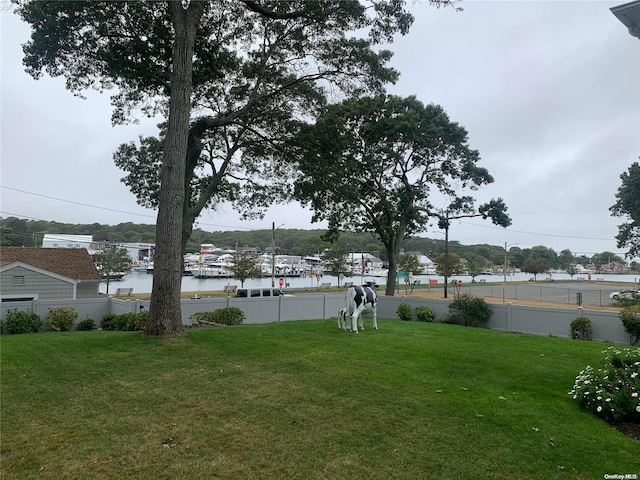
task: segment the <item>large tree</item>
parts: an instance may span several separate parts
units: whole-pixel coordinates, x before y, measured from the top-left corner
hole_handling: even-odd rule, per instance
[[[433,259],[433,261],[436,266],[436,271],[438,275],[455,275],[462,274],[464,270],[459,256],[453,253],[448,253],[446,256],[444,253]]]
[[[402,0],[265,1],[251,0],[189,1],[49,1],[23,0],[16,11],[33,29],[31,40],[24,46],[26,70],[36,79],[45,73],[66,78],[68,89],[79,95],[87,88],[112,89],[113,123],[128,122],[138,109],[149,115],[162,114],[166,119],[166,131],[162,137],[160,176],[157,205],[155,272],[147,334],[162,336],[181,335],[184,330],[181,319],[180,302],[182,255],[185,243],[185,228],[191,228],[198,210],[187,211],[194,197],[190,191],[206,133],[229,125],[258,111],[267,114],[272,107],[269,101],[283,92],[307,88],[311,82],[319,82],[305,97],[308,105],[322,104],[331,88],[349,94],[382,88],[384,83],[395,79],[396,73],[384,66],[391,56],[389,51],[373,51],[375,44],[392,40],[394,33],[407,31],[413,21]],[[197,197],[203,209],[217,193],[210,189],[206,195]],[[191,112],[209,108],[207,114],[194,119]],[[434,0],[437,5],[450,4],[450,0]],[[357,32],[357,36],[347,37],[347,32]]]
[[[233,263],[230,268],[233,273],[233,278],[239,280],[241,283],[241,287],[244,288],[244,283],[247,279],[260,278],[264,275],[259,264],[259,258],[257,255],[248,253],[243,251],[236,250],[233,256]]]
[[[610,209],[613,215],[619,217],[623,218],[627,221],[618,226],[617,247],[622,248],[628,248],[627,257],[632,258],[640,255],[640,163],[636,162],[629,167],[628,172],[623,172],[620,176],[621,180],[621,184],[616,194],[616,202]]]
[[[591,262],[598,270],[601,266],[606,265],[612,262],[616,262],[623,265],[625,264],[625,260],[614,253],[609,251],[605,251],[605,252],[594,254],[591,259]]]
[[[372,232],[385,246],[389,264],[386,295],[394,295],[398,255],[407,236],[425,230],[432,218],[446,218],[436,204],[444,198],[449,198],[448,218],[479,215],[508,221],[503,200],[494,200],[476,209],[472,197],[460,193],[494,181],[487,170],[478,166],[479,153],[468,146],[466,129],[450,120],[443,108],[436,105],[424,105],[414,97],[378,96],[347,100],[339,104],[327,106],[315,124],[302,126],[298,142],[300,175],[296,187],[296,195],[299,200],[313,209],[313,221],[328,220],[328,237],[335,237],[343,230]]]
[[[338,279],[338,286],[340,286],[342,277],[352,272],[347,265],[349,250],[346,245],[335,242],[323,253],[324,272],[337,277]]]
[[[103,280],[106,284],[106,292],[108,295],[111,281],[119,275],[128,271],[131,265],[131,259],[126,248],[121,247],[113,243],[111,243],[104,246],[100,251],[93,255],[93,259],[97,269],[101,273]]]
[[[522,267],[522,271],[534,274],[534,280],[537,280],[537,274],[547,272],[551,267],[548,260],[542,257],[528,257],[524,262]]]
[[[559,268],[567,269],[570,265],[574,264],[575,260],[574,256],[569,249],[564,249],[559,254],[557,259]]]

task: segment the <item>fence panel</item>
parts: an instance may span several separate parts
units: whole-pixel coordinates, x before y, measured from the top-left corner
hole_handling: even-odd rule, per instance
[[[233,297],[229,297],[229,306],[240,308],[246,316],[245,323],[256,324],[278,322],[280,307],[280,297],[237,298]]]
[[[71,307],[75,309],[78,314],[75,324],[86,319],[92,319],[99,325],[102,316],[110,311],[110,298],[106,297],[95,297],[97,298],[83,299],[70,301],[68,300],[39,300],[15,302],[2,302],[1,307],[1,318],[4,320],[9,309],[14,309],[28,311],[39,315],[43,322],[48,315],[50,309],[58,308]]]
[[[510,325],[511,309],[512,305],[509,303],[507,304],[501,304],[503,305],[495,304],[491,305],[492,312],[491,317],[489,321],[489,328],[500,331],[510,332]]]
[[[510,331],[522,333],[568,337],[570,334],[569,325],[577,316],[575,310],[569,309],[550,309],[539,307],[529,307],[517,305],[511,305],[511,314]]]
[[[111,298],[110,312],[117,315],[121,315],[127,313],[137,313],[138,310],[141,303],[139,300],[127,300],[121,299]]]
[[[591,320],[593,331],[593,339],[596,340],[610,341],[616,343],[620,343],[629,344],[630,338],[624,329],[620,318],[618,314],[614,312],[594,311],[595,310],[587,311],[585,310],[575,316],[585,316]]]
[[[229,306],[228,297],[224,298],[218,297],[207,297],[209,298],[189,299],[183,299],[181,302],[181,312],[184,325],[191,325],[192,323],[190,316],[198,312],[207,312],[222,308]]]
[[[585,316],[591,320],[594,340],[599,340],[627,344],[629,339],[617,312],[590,310],[513,305],[508,302],[504,304],[491,304],[492,314],[488,327],[495,330],[564,337],[570,337],[570,324],[576,317]],[[296,320],[325,319],[336,317],[339,309],[344,307],[344,294],[319,294],[258,298],[237,298],[233,297],[190,299],[184,299],[181,303],[183,323],[189,326],[191,314],[200,311],[210,311],[235,305],[244,312],[247,324]],[[74,300],[39,300],[27,302],[1,302],[2,319],[6,318],[7,311],[12,308],[34,312],[44,320],[50,308],[72,307],[79,313],[77,322],[89,318],[99,323],[105,313],[122,314],[149,308],[149,301],[116,299],[105,297],[92,299]],[[425,305],[431,308],[439,319],[448,314],[449,301],[380,295],[378,303],[378,318],[397,319],[397,308],[402,303],[408,303],[413,307]]]

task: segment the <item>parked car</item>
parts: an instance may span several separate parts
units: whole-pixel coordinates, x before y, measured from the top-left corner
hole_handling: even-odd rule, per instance
[[[280,289],[276,288],[256,288],[254,289],[238,289],[236,293],[236,297],[244,298],[251,297],[263,297],[280,296],[284,294]]]
[[[640,290],[636,289],[625,289],[610,293],[609,297],[613,299],[632,299],[636,298],[640,299]]]

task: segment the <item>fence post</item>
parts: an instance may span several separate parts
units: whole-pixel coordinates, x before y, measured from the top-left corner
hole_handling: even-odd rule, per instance
[[[507,317],[506,328],[507,332],[511,332],[512,330],[512,308],[513,304],[509,301],[507,304],[507,311],[506,309]]]
[[[325,292],[323,295],[323,319],[327,319],[326,313],[327,311],[327,295]]]
[[[282,320],[282,305],[283,297],[281,294],[278,298],[278,322],[281,322]]]

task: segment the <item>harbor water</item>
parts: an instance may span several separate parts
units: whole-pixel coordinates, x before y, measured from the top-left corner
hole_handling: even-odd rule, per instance
[[[239,288],[267,288],[272,286],[272,277],[266,277],[255,279],[249,279],[242,285],[237,279],[229,278],[197,278],[186,274],[182,280],[182,292],[193,292],[222,291],[226,285],[235,285]],[[109,293],[114,294],[117,288],[133,288],[133,293],[150,293],[152,290],[153,274],[133,270],[120,280],[110,282]],[[324,275],[319,278],[315,277],[283,277],[283,290],[308,288],[319,288],[324,284],[338,285],[338,278],[330,275]],[[591,274],[591,280],[601,282],[640,283],[640,275],[602,274]],[[359,285],[374,279],[378,285],[386,285],[386,277],[355,276],[343,278],[339,283],[352,282]],[[420,275],[411,277],[413,281],[419,281],[421,285],[428,285],[434,282],[441,285],[445,279],[441,276],[433,275]],[[554,273],[550,276],[546,274],[539,274],[536,279],[540,282],[547,280],[561,281],[572,280],[571,275]],[[534,276],[528,273],[515,273],[506,277],[507,282],[529,281]],[[504,282],[504,275],[480,275],[475,278],[476,282]],[[465,286],[471,283],[471,277],[467,275],[452,275],[450,281],[461,280]],[[588,280],[588,275],[574,275],[573,280]],[[107,293],[106,283],[100,283],[100,293]],[[404,278],[398,278],[398,284],[404,288]],[[275,287],[279,287],[279,277],[274,277]]]

